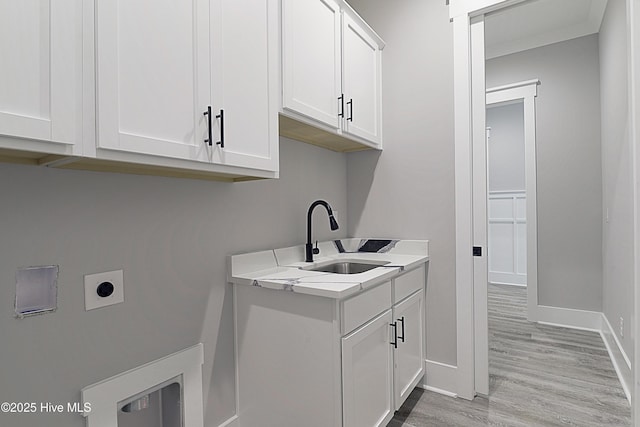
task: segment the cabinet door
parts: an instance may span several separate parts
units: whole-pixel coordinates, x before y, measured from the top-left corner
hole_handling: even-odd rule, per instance
[[[385,426],[392,417],[394,412],[392,402],[392,351],[390,327],[391,318],[391,309],[387,311],[354,332],[342,338],[342,375],[343,397],[343,425],[351,427],[362,427]]]
[[[375,144],[381,144],[381,51],[375,40],[346,12],[343,16],[343,87],[345,99],[345,133],[360,137]]]
[[[424,300],[423,291],[421,290],[401,302],[395,305],[393,309],[393,318],[397,325],[398,331],[398,345],[394,355],[394,392],[395,410],[399,409],[424,373]]]
[[[97,61],[97,101],[98,147],[103,148],[192,160],[207,160],[207,150],[204,140],[207,130],[206,118],[203,114],[209,104],[210,71],[209,66],[209,2],[202,0],[170,1],[162,0],[151,3],[141,0],[96,1]]]
[[[283,48],[283,108],[309,117],[336,129],[340,129],[339,106],[339,97],[341,96],[340,11],[339,5],[333,0],[283,0],[282,8],[283,24],[282,30]]]
[[[0,134],[62,143],[71,146],[81,141],[82,85],[82,1],[21,0],[0,2],[0,98]]]
[[[278,170],[278,82],[279,76],[278,59],[278,0],[216,0],[211,3],[211,34],[213,79],[211,89],[211,96],[216,116],[223,110],[223,117],[214,121],[214,140],[221,141],[224,132],[224,145],[213,145],[213,161],[220,164],[273,171]]]

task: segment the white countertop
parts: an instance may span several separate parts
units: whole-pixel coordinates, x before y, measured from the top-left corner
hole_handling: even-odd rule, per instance
[[[392,240],[390,244],[376,252],[362,252],[357,250],[369,240],[389,240],[387,239],[354,239],[340,239],[346,252],[340,252],[333,241],[319,243],[320,254],[314,256],[314,263],[304,262],[304,245],[286,248],[230,256],[228,260],[228,281],[235,284],[261,287],[275,290],[340,299],[356,293],[387,280],[428,261],[428,240]],[[306,270],[337,261],[352,261],[361,262],[367,260],[388,262],[386,264],[362,273],[352,274],[340,274]]]

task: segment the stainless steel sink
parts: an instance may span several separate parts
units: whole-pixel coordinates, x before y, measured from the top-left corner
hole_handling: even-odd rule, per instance
[[[329,264],[318,266],[311,268],[305,268],[305,270],[313,271],[317,271],[338,274],[356,274],[368,271],[375,268],[388,263],[388,261],[340,261],[338,262],[333,262]]]

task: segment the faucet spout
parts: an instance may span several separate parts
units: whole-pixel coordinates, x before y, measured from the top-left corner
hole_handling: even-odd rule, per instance
[[[332,209],[326,201],[322,200],[315,200],[309,208],[307,216],[307,241],[305,247],[305,262],[313,262],[313,255],[319,253],[319,248],[313,248],[312,239],[312,215],[313,211],[318,205],[322,205],[327,211],[329,219],[330,229],[333,231],[338,230],[339,226],[333,214]]]

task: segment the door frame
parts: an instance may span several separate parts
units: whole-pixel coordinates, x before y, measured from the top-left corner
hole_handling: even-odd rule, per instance
[[[486,256],[478,257],[474,260],[474,290],[473,307],[475,320],[474,325],[474,371],[475,393],[489,395],[488,318],[488,298],[487,294],[488,276],[488,251],[487,230],[488,216],[487,205],[488,191],[487,176],[488,172],[487,161],[488,146],[486,138],[476,138],[474,132],[473,153],[473,202],[474,245],[480,245],[486,248]],[[486,89],[485,109],[491,105],[518,102],[523,102],[524,120],[525,171],[527,271],[527,317],[529,321],[538,321],[537,272],[537,197],[536,152],[535,98],[537,94],[537,87],[541,82],[536,79]],[[474,114],[474,120],[482,122]]]
[[[629,72],[629,90],[630,134],[632,149],[632,157],[634,224],[634,290],[634,311],[635,323],[634,352],[632,367],[632,374],[635,381],[631,391],[632,395],[632,417],[636,424],[640,421],[640,368],[640,340],[638,334],[640,334],[640,51],[640,6],[635,0],[627,0],[626,4],[628,31],[627,38],[628,42]]]
[[[484,18],[484,14],[521,3],[528,0],[450,0],[449,14],[453,25],[454,94],[455,182],[456,278],[457,396],[471,400],[476,394],[475,380],[473,278],[473,258],[471,248],[474,243],[472,221],[472,144],[476,136],[471,134],[474,119],[485,124],[484,115],[474,118],[474,111],[478,111],[480,94],[484,106],[485,84],[476,77],[484,74],[484,62],[478,67],[478,58],[474,61],[476,65],[472,67],[473,52],[484,58],[484,36]],[[634,192],[634,252],[640,255],[640,16],[640,7],[632,0],[626,0],[628,27],[629,88],[630,132],[632,140]],[[634,319],[635,332],[640,330],[640,257],[635,255],[634,274]],[[634,363],[632,367],[634,379],[634,396],[640,396],[640,364],[640,340],[635,339]],[[640,421],[640,398],[634,398],[632,404],[634,421]],[[481,22],[481,31],[472,32],[472,25],[477,25]],[[476,88],[471,86],[474,75]],[[476,127],[480,129],[480,123],[476,123]]]
[[[524,110],[525,175],[526,211],[527,224],[526,228],[527,268],[527,320],[534,322],[539,320],[537,311],[538,303],[537,288],[538,284],[537,275],[537,189],[536,148],[536,120],[535,99],[537,95],[537,87],[540,83],[539,79],[535,79],[492,88],[486,89],[486,106],[513,101],[522,101]]]

